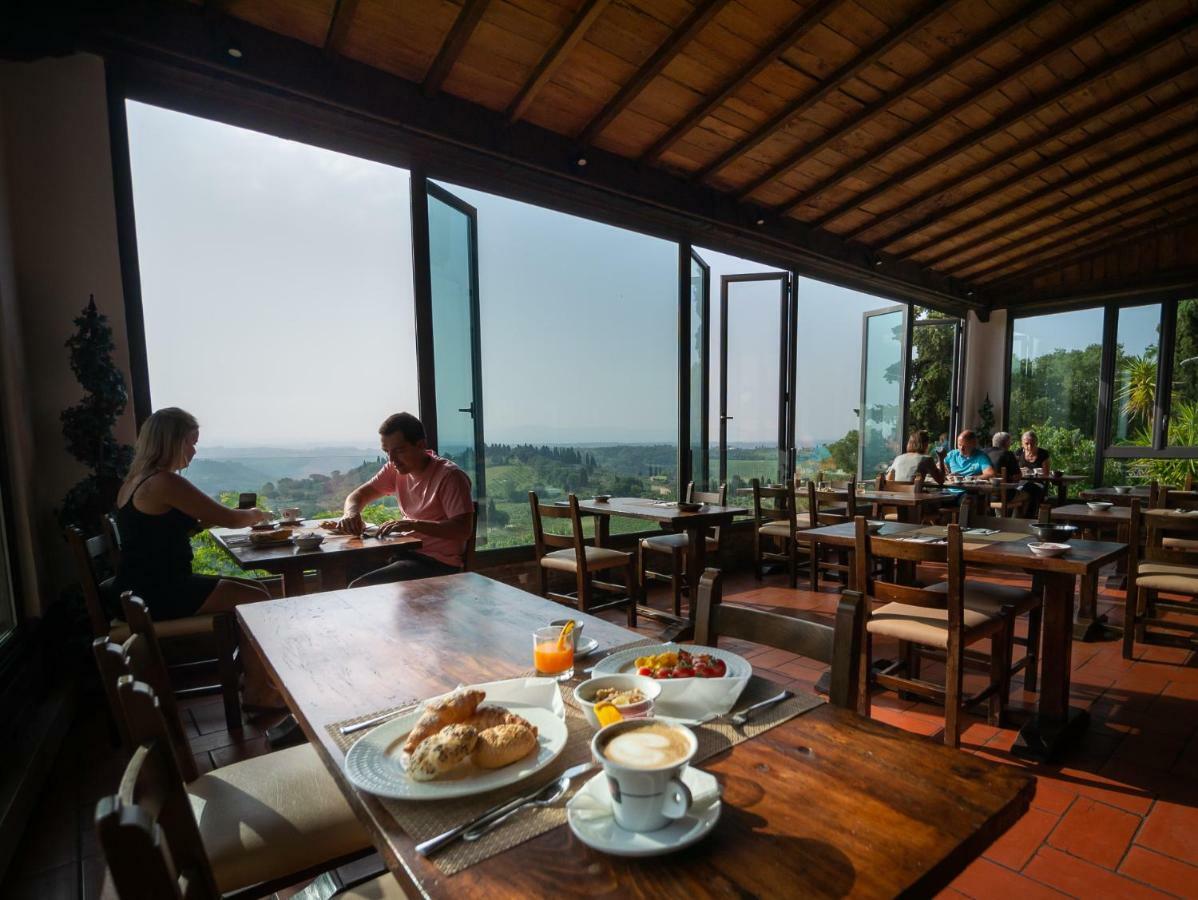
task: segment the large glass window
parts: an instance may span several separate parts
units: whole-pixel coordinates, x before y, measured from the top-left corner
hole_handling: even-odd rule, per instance
[[[1168,424],[1168,445],[1174,447],[1198,447],[1198,300],[1188,299],[1177,302],[1176,309],[1175,342],[1173,360],[1172,396]]]
[[[960,320],[936,312],[917,307],[912,310],[917,317],[912,329],[908,377],[907,412],[907,433],[922,430],[928,432],[933,445],[952,444]]]
[[[391,412],[417,409],[408,173],[400,169],[129,100],[126,106],[150,388],[154,407],[183,406],[201,421],[200,445],[186,476],[209,495],[233,502],[238,492],[254,491],[268,508],[298,506],[305,515],[337,514],[347,493],[372,475],[380,465],[377,426]],[[200,547],[199,568],[223,571],[229,566],[212,548]]]
[[[1015,319],[1012,328],[1012,353],[1010,374],[1009,429],[1014,435],[1029,429],[1036,431],[1041,445],[1051,453],[1051,467],[1072,474],[1092,476],[1095,458],[1095,431],[1103,336],[1103,309],[1090,310]]]
[[[527,545],[532,541],[528,492],[534,489],[542,500],[597,493],[663,499],[677,496],[678,246],[674,243],[459,186],[444,187],[477,211],[479,287],[487,497],[480,497],[486,528],[479,543],[488,547]],[[613,519],[612,532],[644,530],[644,521]]]
[[[1154,415],[1157,393],[1161,308],[1159,303],[1147,306],[1125,307],[1117,310],[1116,343],[1114,352],[1113,401],[1111,405],[1110,444],[1117,445],[1151,446],[1153,442]]]

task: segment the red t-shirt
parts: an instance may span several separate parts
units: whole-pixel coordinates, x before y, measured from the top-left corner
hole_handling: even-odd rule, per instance
[[[395,494],[401,510],[406,518],[428,521],[441,522],[473,511],[470,478],[457,465],[428,451],[429,463],[420,473],[401,474],[392,463],[387,462],[367,484],[386,494]],[[459,567],[463,565],[464,542],[421,534],[423,544],[420,553],[445,564]]]

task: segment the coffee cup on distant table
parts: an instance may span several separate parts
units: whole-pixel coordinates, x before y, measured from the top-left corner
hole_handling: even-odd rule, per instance
[[[591,748],[593,756],[602,766],[611,796],[613,817],[619,826],[629,831],[644,832],[657,830],[686,815],[692,804],[692,795],[682,780],[682,774],[697,751],[697,739],[688,728],[649,718],[617,722],[603,728],[592,739]]]
[[[292,507],[288,508],[283,508],[280,510],[280,514],[283,521],[288,522],[295,522],[300,520],[301,511],[299,508]]]

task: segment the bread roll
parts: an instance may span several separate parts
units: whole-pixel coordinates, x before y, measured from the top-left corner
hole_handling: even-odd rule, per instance
[[[447,726],[437,733],[422,741],[410,758],[407,771],[410,778],[416,781],[430,781],[452,770],[469,758],[477,743],[479,733],[472,726],[458,724]]]
[[[482,731],[478,735],[472,756],[473,762],[481,768],[494,769],[506,766],[526,756],[537,747],[537,734],[530,726],[517,724],[502,724]]]
[[[420,743],[449,725],[464,722],[472,716],[486,695],[484,691],[460,688],[444,696],[428,701],[424,707],[424,712],[410,733],[403,749],[409,753],[413,753]]]

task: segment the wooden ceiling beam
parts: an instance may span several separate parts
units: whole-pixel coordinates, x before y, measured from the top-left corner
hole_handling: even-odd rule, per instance
[[[793,20],[789,26],[764,50],[719,89],[679,122],[671,128],[642,155],[641,162],[656,162],[694,128],[761,72],[823,20],[827,14],[845,0],[817,0]]]
[[[790,216],[811,200],[865,173],[876,163],[907,144],[922,137],[992,94],[1014,83],[1058,53],[1067,50],[1079,41],[1086,39],[1132,10],[1148,4],[1153,0],[1139,0],[1129,10],[1117,3],[1102,20],[1082,25],[1044,47],[1030,59],[1021,59],[1014,68],[999,76],[989,85],[972,91],[950,106],[934,113],[914,130],[897,135],[861,158],[850,163],[846,168],[813,187],[800,192],[796,197],[776,207],[776,213]]]
[[[865,55],[852,58],[830,74],[811,92],[791,102],[762,126],[694,173],[692,177],[706,181],[713,175],[733,164],[771,138],[782,132],[795,120],[799,118],[883,56],[951,8],[939,0],[933,0],[899,30],[882,37]]]
[[[1038,222],[1043,224],[1028,233],[1018,235],[1018,246],[1041,240],[1047,232],[1058,232],[1104,215],[1128,204],[1166,191],[1180,183],[1188,181],[1198,176],[1198,157],[1194,157],[1194,147],[1187,147],[1158,162],[1148,163],[1119,178],[1124,182],[1130,182],[1150,174],[1159,167],[1189,159],[1194,160],[1187,169],[1169,178],[1145,186],[1132,196],[1121,195],[1107,198],[1103,203],[1103,197],[1110,189],[1110,184],[1104,184],[1075,197],[1067,198],[1051,207],[1011,224],[1006,233],[1013,234],[1019,229]],[[986,252],[984,260],[976,258],[997,238],[982,242],[962,259],[947,266],[937,267],[943,274],[953,274],[974,269],[984,261],[990,261],[1000,265],[999,258],[1017,248],[1011,244]],[[1081,211],[1072,216],[1064,215],[1056,221],[1046,221],[1047,217],[1063,213],[1075,207],[1098,200],[1098,205]]]
[[[949,267],[939,267],[940,263],[964,256],[968,258],[1006,233],[1025,227],[1080,203],[1099,198],[1111,189],[1112,185],[1104,181],[1076,195],[1067,194],[1055,204],[1035,209],[1018,219],[1001,221],[1002,217],[1017,208],[1026,207],[1053,194],[1064,193],[1101,173],[1121,165],[1174,140],[1198,137],[1193,123],[1185,123],[1153,139],[1149,146],[1137,145],[1116,156],[1110,157],[1070,178],[1030,197],[1020,197],[1001,208],[987,212],[983,220],[971,224],[970,229],[983,229],[968,242],[941,251],[938,255],[922,260],[921,264],[949,272],[960,263],[954,263]],[[1135,179],[1195,155],[1198,144],[1192,143],[1163,157],[1147,161],[1131,171],[1117,173],[1116,177],[1120,183]]]
[[[588,147],[640,94],[666,67],[715,17],[731,0],[701,0],[695,7],[690,15],[670,36],[608,103],[580,132],[577,139],[581,149]]]
[[[1198,28],[1198,20],[1183,29],[1169,29],[1165,35],[1149,43],[1140,43],[1074,82],[1063,85],[1043,99],[1034,102],[1029,106],[1018,107],[999,117],[984,129],[969,132],[959,139],[915,164],[895,173],[879,184],[847,200],[808,223],[815,227],[822,227],[867,204],[880,197],[898,185],[929,173],[963,153],[980,145],[1004,132],[1013,125],[1044,112],[1071,96],[1099,84],[1124,67],[1149,58],[1184,35]],[[868,229],[862,226],[840,236],[847,239]],[[1027,152],[1026,144],[1020,152]]]
[[[325,52],[332,55],[339,54],[343,46],[360,0],[336,0],[324,44]]]
[[[893,106],[924,90],[968,59],[972,59],[995,44],[1008,38],[1046,8],[1055,4],[1058,0],[1037,0],[1000,22],[957,49],[952,56],[911,83],[904,86],[898,94],[884,96],[864,108],[855,116],[814,143],[805,144],[738,191],[738,199],[747,199],[762,187],[780,178],[809,161],[836,142],[859,131]]]
[[[1190,206],[1175,214],[1168,214],[1154,218],[1138,228],[1128,231],[1122,231],[1106,239],[1074,251],[1068,251],[1015,272],[1000,280],[992,282],[996,289],[1001,291],[1022,282],[1026,284],[1035,276],[1051,269],[1057,269],[1097,255],[1113,248],[1138,241],[1148,236],[1167,230],[1179,229],[1198,219],[1198,206]]]
[[[532,75],[508,108],[506,115],[508,123],[513,123],[522,118],[537,96],[571,52],[585,36],[587,32],[608,6],[611,0],[585,0],[573,19],[541,60]]]
[[[1198,178],[1198,170],[1191,169],[1135,195],[1122,197],[1078,217],[1072,222],[1063,223],[1062,228],[1070,228],[1085,225],[1081,230],[1062,235],[1048,243],[1026,248],[1012,255],[1003,257],[1012,250],[1018,250],[1020,245],[1011,245],[992,254],[987,263],[980,266],[976,263],[962,267],[969,270],[968,280],[985,280],[995,272],[1001,272],[1022,261],[1035,258],[1064,246],[1072,245],[1112,227],[1122,227],[1126,220],[1158,209],[1160,205],[1174,198],[1173,189]],[[1093,220],[1116,213],[1120,214],[1116,220],[1109,219],[1099,222]],[[1179,195],[1189,195],[1190,189],[1174,192]]]
[[[880,250],[888,249],[911,235],[943,222],[957,213],[975,207],[978,194],[982,192],[996,196],[1019,184],[1036,178],[1057,167],[1061,167],[1133,131],[1148,127],[1175,114],[1181,109],[1195,103],[1195,99],[1183,90],[1173,102],[1160,107],[1153,106],[1143,112],[1095,132],[1085,139],[1057,153],[1042,156],[1033,168],[1019,171],[947,206],[936,207],[935,211],[891,234],[873,246]],[[996,218],[1071,185],[1076,180],[1072,178],[1020,197],[992,210],[980,210],[978,216],[945,232],[927,236],[908,249],[896,254],[897,258],[910,259],[929,247],[991,223]],[[1123,99],[1122,104],[1133,102],[1175,78],[1171,72]],[[1078,177],[1084,177],[1107,167],[1123,155],[1100,161],[1097,167],[1090,167]],[[990,170],[969,176],[968,180],[982,177]],[[1083,126],[1107,113],[1105,108],[1102,113],[1088,120]],[[1009,155],[1002,162],[1012,162],[1014,158]],[[1142,144],[1135,152],[1143,151]]]
[[[421,87],[425,96],[432,96],[438,93],[483,16],[491,0],[465,0],[457,17],[447,36],[425,75]]]

